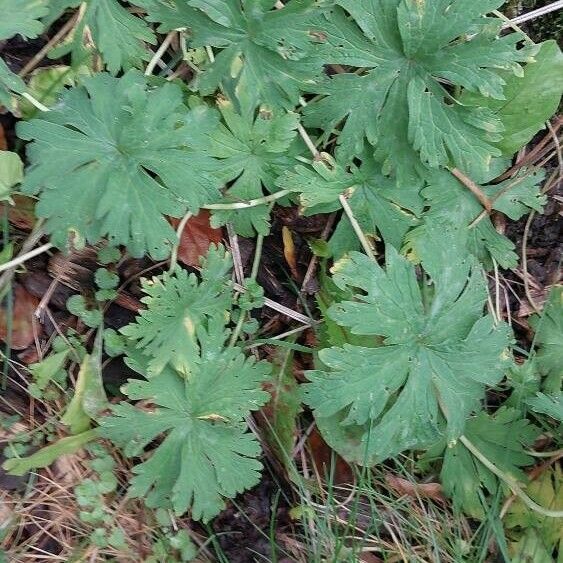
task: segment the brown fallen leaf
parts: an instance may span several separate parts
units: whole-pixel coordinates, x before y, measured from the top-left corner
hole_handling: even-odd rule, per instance
[[[206,255],[211,244],[219,244],[222,239],[222,230],[211,227],[210,222],[210,213],[206,210],[201,210],[199,214],[189,219],[183,231],[178,252],[178,257],[179,261],[188,266],[199,266],[200,262],[200,257]],[[175,218],[168,218],[174,228],[178,227],[180,220]]]
[[[334,461],[334,470],[332,473],[334,484],[339,485],[354,483],[355,480],[353,471],[350,465],[327,445],[317,428],[314,428],[307,440],[307,444],[317,471],[322,478],[331,474],[331,469]]]
[[[1,123],[0,126],[0,150],[4,151],[8,150],[8,146],[6,138],[4,129]]]
[[[17,194],[10,196],[14,203],[14,205],[7,203],[1,203],[0,208],[7,206],[8,214],[8,221],[14,226],[25,231],[31,231],[35,224],[36,219],[34,210],[35,204],[35,200],[29,197]]]
[[[42,331],[42,326],[38,323],[34,323],[34,314],[36,309],[39,304],[39,299],[35,297],[25,290],[23,286],[15,284],[13,294],[13,307],[11,325],[10,345],[12,349],[21,350],[25,349],[33,343],[36,335],[40,335]],[[0,340],[6,342],[8,338],[9,321],[8,316],[8,309],[5,302],[0,308]]]
[[[282,228],[282,236],[284,256],[287,263],[290,268],[291,273],[294,279],[300,281],[301,277],[298,271],[297,264],[296,250],[291,230],[288,227],[284,226]]]
[[[437,483],[429,483],[419,484],[391,474],[387,474],[385,478],[387,485],[396,493],[401,496],[419,497],[433,500],[441,503],[445,502],[445,498],[443,494],[441,484]]]

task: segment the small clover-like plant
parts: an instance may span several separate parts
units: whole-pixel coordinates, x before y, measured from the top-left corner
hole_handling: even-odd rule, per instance
[[[519,62],[531,61],[535,48],[516,49],[521,36],[512,34],[499,38],[500,21],[483,15],[501,6],[502,0],[432,0],[337,0],[324,29],[327,36],[325,62],[349,66],[350,72],[337,74],[318,86],[315,91],[325,97],[305,108],[306,124],[323,129],[328,136],[341,122],[343,126],[338,138],[339,152],[344,161],[362,153],[367,142],[376,148],[378,157],[395,173],[400,184],[407,185],[417,182],[425,167],[455,166],[467,171],[470,167],[486,170],[492,156],[500,156],[500,152],[492,143],[500,139],[502,124],[492,111],[464,106],[455,99],[450,86],[502,99],[504,80],[498,70],[522,73]]]
[[[432,288],[418,285],[414,265],[399,255],[392,245],[387,245],[385,270],[365,255],[353,252],[333,267],[333,280],[339,288],[354,290],[354,299],[333,304],[327,312],[330,318],[356,335],[383,337],[382,346],[366,347],[348,344],[319,351],[320,368],[307,374],[310,383],[305,385],[305,401],[313,410],[321,431],[330,445],[360,463],[371,464],[411,448],[425,448],[442,435],[452,445],[462,435],[468,416],[480,407],[486,387],[496,385],[502,378],[509,356],[507,349],[510,343],[508,326],[497,324],[490,315],[482,316],[487,297],[482,270],[466,253],[461,235],[444,223],[429,236],[421,258],[423,268],[434,284]],[[346,432],[357,445],[354,456],[349,453]]]
[[[218,124],[218,113],[201,104],[190,110],[183,104],[181,88],[172,84],[151,88],[140,73],[132,71],[118,79],[103,72],[85,80],[84,85],[64,92],[60,104],[32,121],[19,123],[18,133],[21,138],[34,141],[28,146],[28,158],[30,162],[23,188],[27,193],[40,194],[36,212],[47,219],[46,228],[55,244],[64,247],[70,234],[76,239],[96,243],[106,236],[113,245],[124,244],[135,257],[148,252],[156,259],[167,256],[176,236],[165,215],[180,217],[188,210],[195,212],[204,204],[219,197],[219,184],[211,173],[215,165],[210,159],[197,150],[203,140]]]
[[[124,402],[112,407],[113,415],[100,419],[101,435],[124,447],[126,455],[138,456],[157,438],[163,438],[146,460],[134,467],[129,490],[129,496],[144,498],[149,507],[172,508],[179,516],[190,509],[193,519],[208,521],[224,508],[224,498],[231,498],[256,484],[259,479],[261,465],[257,458],[260,452],[260,444],[249,431],[244,418],[268,401],[269,396],[260,386],[271,371],[268,362],[257,362],[252,358],[246,358],[239,348],[226,346],[230,331],[225,329],[226,316],[219,313],[210,318],[206,328],[201,323],[195,327],[199,350],[190,359],[190,373],[181,373],[167,365],[158,375],[147,379],[130,380],[123,390],[130,400],[148,402],[153,406],[142,406]],[[137,357],[132,365],[138,369],[144,363]]]

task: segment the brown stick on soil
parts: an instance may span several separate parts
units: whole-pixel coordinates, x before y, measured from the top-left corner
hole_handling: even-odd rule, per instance
[[[467,188],[471,191],[483,206],[489,214],[492,209],[492,205],[490,201],[478,185],[469,178],[462,172],[458,168],[454,168],[450,170],[453,175]]]

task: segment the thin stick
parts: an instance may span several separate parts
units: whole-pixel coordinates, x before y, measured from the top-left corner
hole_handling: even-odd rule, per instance
[[[12,269],[34,257],[46,252],[52,248],[53,248],[53,244],[47,243],[41,246],[30,251],[26,253],[20,255],[10,261],[0,265],[0,272],[3,272]]]
[[[244,279],[244,272],[241,253],[237,235],[231,223],[227,224],[227,232],[228,234],[231,252],[233,259],[234,270],[235,274],[235,278],[238,283],[242,283]]]
[[[258,234],[257,239],[253,263],[250,278],[251,281],[255,281],[257,276],[261,259],[264,239],[264,234]],[[229,346],[231,349],[236,344],[240,336],[241,331],[247,316],[247,312],[239,308],[240,317],[230,339]]]
[[[49,108],[43,104],[27,92],[24,92],[20,95],[24,98],[29,101],[32,105],[38,109],[43,112],[49,112],[51,108]]]
[[[490,213],[492,209],[492,205],[490,201],[478,185],[461,171],[457,168],[450,169],[450,171],[463,185],[471,191],[483,206],[486,209],[487,213]]]
[[[520,16],[514,18],[510,20],[503,25],[503,28],[510,27],[513,25],[521,25],[521,24],[546,15],[553,12],[558,10],[563,9],[563,0],[559,0],[546,6],[538,8]]]
[[[540,313],[541,311],[534,300],[531,294],[528,276],[529,278],[527,258],[527,245],[530,228],[535,215],[535,210],[532,210],[526,222],[522,242],[522,261],[523,279],[526,297],[536,313]]]
[[[282,340],[290,336],[302,333],[304,331],[311,327],[304,325],[277,335],[269,338],[268,340]],[[255,344],[249,344],[247,348],[256,348],[269,344],[266,342]]]
[[[313,155],[316,160],[321,156],[316,146],[302,125],[299,123],[297,126],[297,130],[310,151]]]
[[[312,326],[318,323],[317,321],[280,304],[268,298],[265,298],[264,305],[269,308],[293,319],[299,322],[308,326]],[[236,282],[233,286],[234,290],[240,292],[245,292],[246,288]]]
[[[33,70],[56,44],[71,31],[75,24],[79,23],[79,16],[82,17],[80,12],[76,12],[60,29],[28,62],[20,71],[18,74],[22,79]]]
[[[154,54],[147,66],[145,72],[145,76],[151,76],[158,62],[164,54],[170,45],[173,39],[176,32],[171,30],[167,35],[160,46]]]
[[[346,196],[342,193],[339,197],[340,202],[362,246],[368,257],[370,257],[374,262],[378,262],[371,246],[367,238],[363,232],[358,222],[355,217],[351,208],[348,203]]]
[[[179,248],[181,244],[181,238],[184,230],[189,220],[192,216],[192,212],[187,212],[182,219],[179,224],[176,232],[177,240],[173,247],[171,255],[170,262],[169,272],[172,273],[175,269],[177,265]]]

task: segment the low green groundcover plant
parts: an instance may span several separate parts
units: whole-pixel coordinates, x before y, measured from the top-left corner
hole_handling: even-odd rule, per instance
[[[61,250],[97,244],[101,264],[115,263],[123,250],[135,257],[172,258],[171,270],[143,281],[143,311],[119,333],[103,329],[102,304],[115,296],[119,279],[106,267],[96,272],[97,306],[74,297],[68,308],[98,333],[94,351],[78,359],[82,367],[64,417],[70,435],[30,456],[9,458],[4,467],[20,475],[100,437],[110,441],[135,463],[128,495],[143,498],[148,506],[209,522],[234,496],[259,482],[261,448],[247,421],[270,399],[264,385],[270,378],[271,364],[244,353],[256,327],[248,313],[265,302],[256,281],[259,253],[251,277],[234,294],[231,255],[221,246],[211,247],[196,275],[177,266],[178,236],[167,218],[185,218],[209,208],[214,226],[229,225],[233,233],[261,241],[269,233],[271,205],[298,205],[303,215],[342,212],[327,243],[315,248],[331,273],[322,275],[321,321],[315,364],[300,392],[326,442],[347,460],[367,467],[416,451],[420,467],[434,467],[455,506],[476,519],[485,518],[491,497],[514,492],[524,505],[550,518],[562,513],[539,504],[526,494],[526,467],[534,463],[534,442],[540,431],[557,439],[563,421],[561,341],[563,330],[562,287],[553,287],[543,314],[531,317],[536,339],[529,353],[517,348],[512,328],[492,308],[485,275],[494,268],[516,268],[519,258],[511,241],[495,229],[490,212],[515,220],[545,207],[542,169],[522,169],[499,180],[514,158],[556,111],[563,88],[563,56],[554,40],[536,45],[519,30],[502,31],[501,0],[134,0],[128,3],[113,0],[0,0],[0,40],[36,38],[56,22],[74,20],[72,31],[49,55],[66,60],[72,80],[53,83],[44,99],[0,58],[0,104],[18,116],[23,103],[32,104],[33,116],[17,124],[17,136],[25,142],[26,171],[15,153],[0,152],[0,185],[5,201],[17,192],[37,197],[35,211],[50,242]],[[123,386],[123,401],[109,405],[96,362],[104,345],[107,355],[122,355],[138,375]],[[35,394],[45,393],[55,381],[61,389],[70,349],[64,348],[33,369]],[[193,78],[184,82],[166,69],[157,76],[154,69],[174,37]]]

